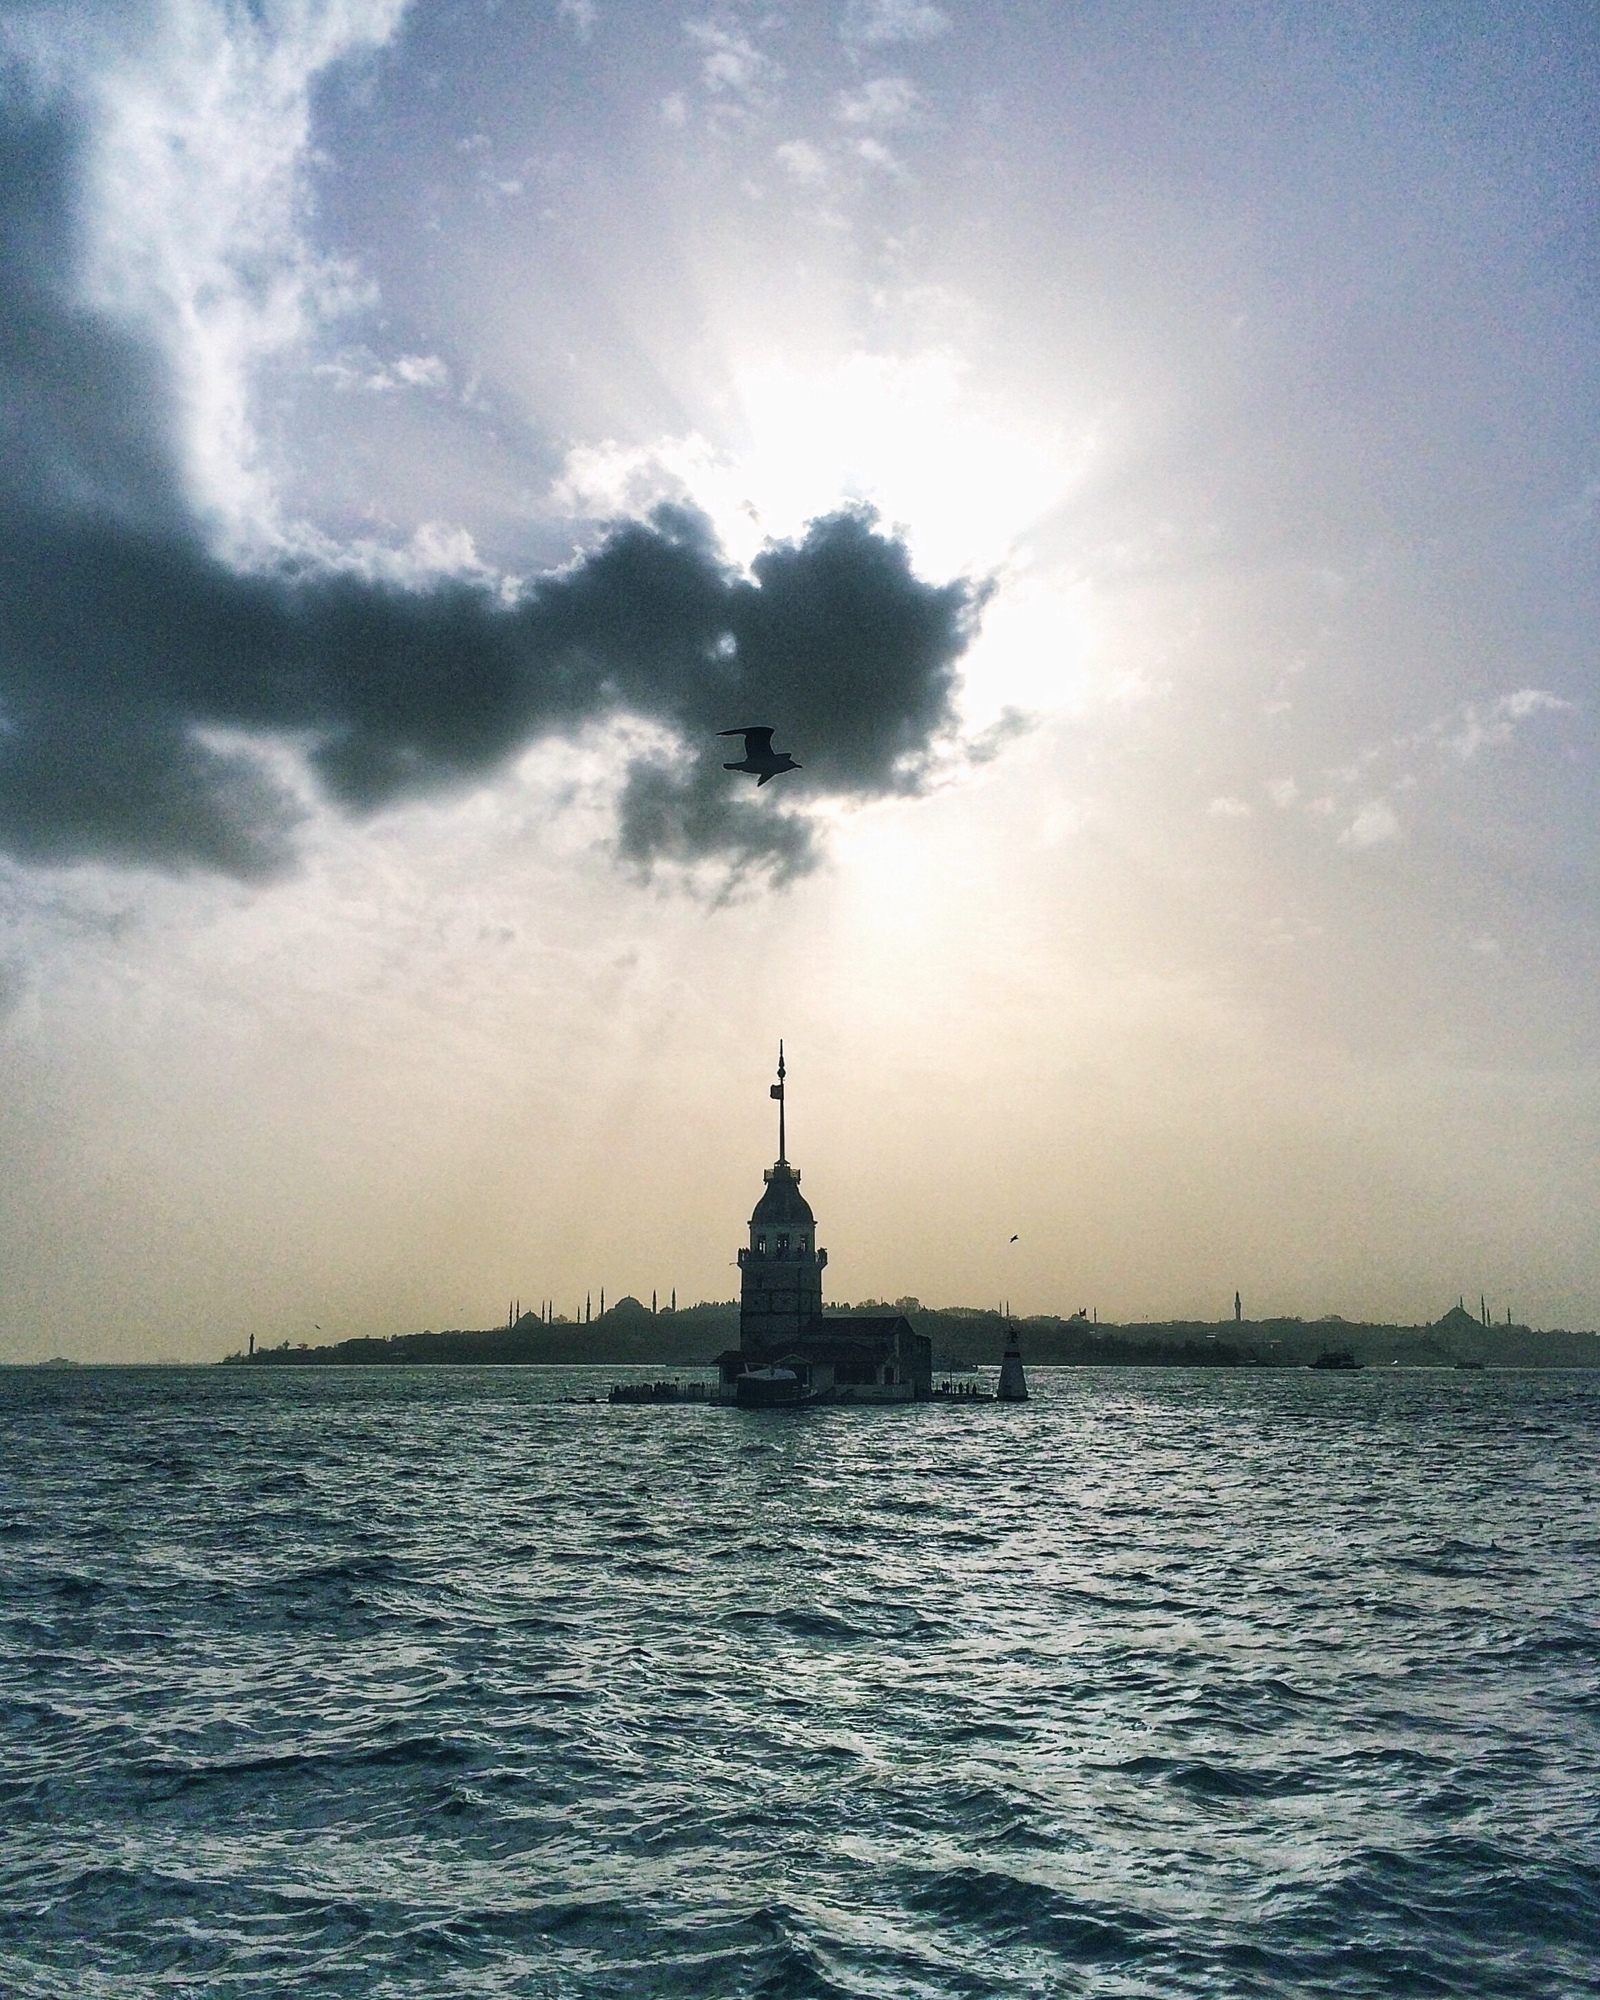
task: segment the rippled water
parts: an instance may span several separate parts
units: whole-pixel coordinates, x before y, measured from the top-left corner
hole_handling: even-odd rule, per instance
[[[1600,1383],[1584,1376],[1037,1371],[1030,1405],[787,1412],[559,1404],[618,1371],[0,1371],[0,1991],[9,1996],[328,1995],[1579,1995],[1600,1982]]]

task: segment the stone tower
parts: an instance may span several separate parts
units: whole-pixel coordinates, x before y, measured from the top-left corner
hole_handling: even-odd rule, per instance
[[[822,1317],[822,1276],[828,1253],[816,1247],[814,1215],[799,1188],[800,1174],[786,1160],[785,1066],[781,1041],[777,1081],[769,1093],[779,1106],[779,1144],[776,1165],[764,1172],[765,1189],[750,1218],[748,1246],[737,1254],[741,1275],[740,1349],[747,1356],[777,1356],[812,1329]]]

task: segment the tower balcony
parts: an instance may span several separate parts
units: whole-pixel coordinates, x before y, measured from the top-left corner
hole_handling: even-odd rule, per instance
[[[791,1167],[784,1163],[782,1170],[787,1177],[798,1183],[802,1178],[801,1172],[796,1168]],[[779,1172],[777,1167],[763,1169],[763,1179],[764,1183],[770,1184]]]

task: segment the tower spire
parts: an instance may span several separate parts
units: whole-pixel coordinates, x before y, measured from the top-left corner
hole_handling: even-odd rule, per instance
[[[779,1143],[778,1164],[787,1165],[786,1152],[785,1090],[784,1081],[786,1072],[782,1039],[780,1039],[779,1058],[777,1070],[778,1082],[770,1089],[770,1096],[779,1103]]]

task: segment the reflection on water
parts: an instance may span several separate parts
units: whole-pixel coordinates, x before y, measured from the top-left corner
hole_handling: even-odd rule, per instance
[[[318,1993],[332,1995],[1578,1994],[1600,1978],[1600,1504],[1600,1382],[1574,1375],[1033,1371],[1031,1404],[790,1413],[561,1402],[603,1392],[620,1370],[336,1371],[0,1371],[0,1992],[18,1996]]]

